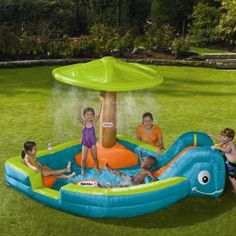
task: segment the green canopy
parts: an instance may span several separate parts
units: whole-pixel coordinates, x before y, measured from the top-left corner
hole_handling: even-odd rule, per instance
[[[127,63],[112,57],[105,57],[103,58],[86,63],[82,63],[61,67],[54,69],[52,73],[54,78],[64,83],[76,86],[103,91],[126,91],[142,89],[153,87],[158,85],[162,83],[163,79],[154,69],[149,66],[137,63]]]

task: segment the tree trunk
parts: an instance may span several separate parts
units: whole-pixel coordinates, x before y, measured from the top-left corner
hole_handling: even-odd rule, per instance
[[[115,145],[116,143],[116,92],[110,92],[102,91],[100,95],[103,99],[104,102],[100,117],[100,126],[99,141],[103,147],[111,147]]]

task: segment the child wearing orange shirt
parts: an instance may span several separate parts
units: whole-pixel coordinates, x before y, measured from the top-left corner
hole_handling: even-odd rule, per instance
[[[160,155],[161,155],[164,148],[163,141],[163,137],[161,129],[156,125],[153,124],[153,117],[151,113],[147,112],[143,114],[142,121],[142,125],[139,125],[136,129],[136,133],[137,139],[144,142],[152,145],[157,147],[157,154]]]

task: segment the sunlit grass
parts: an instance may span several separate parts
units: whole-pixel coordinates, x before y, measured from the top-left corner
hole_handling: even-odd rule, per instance
[[[4,161],[9,157],[19,155],[24,141],[31,139],[37,141],[39,150],[45,148],[49,142],[55,145],[81,136],[81,127],[76,118],[76,110],[79,102],[85,106],[92,106],[98,111],[99,92],[64,85],[54,80],[51,76],[52,67],[36,67],[32,68],[12,69],[0,69],[0,76],[0,169],[0,235],[23,235],[65,235],[152,235],[234,235],[235,229],[236,205],[236,197],[231,193],[228,184],[220,202],[209,198],[188,198],[167,209],[144,216],[127,219],[92,219],[75,216],[43,206],[11,188],[6,186],[4,182]],[[179,135],[190,130],[217,133],[224,127],[231,127],[236,129],[236,71],[231,71],[199,68],[181,67],[155,67],[164,77],[164,82],[161,86],[143,91],[123,92],[118,94],[118,133],[133,137],[135,128],[141,121],[142,112],[151,111],[154,116],[154,122],[159,124],[164,132],[165,145],[167,149]]]
[[[229,51],[222,50],[218,49],[201,48],[197,47],[191,47],[191,50],[195,51],[199,54],[208,53],[229,53]]]

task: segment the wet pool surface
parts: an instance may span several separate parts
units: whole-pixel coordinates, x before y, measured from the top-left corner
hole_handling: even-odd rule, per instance
[[[97,173],[95,169],[87,168],[86,169],[86,173],[83,177],[81,174],[81,167],[75,164],[72,164],[71,168],[71,172],[76,172],[76,176],[68,180],[64,179],[58,179],[56,183],[54,184],[53,189],[58,190],[65,185],[72,183],[76,184],[78,181],[87,180],[96,180],[103,186],[108,187],[112,185],[114,186],[119,184],[122,182],[124,182],[123,178],[119,177],[105,169],[100,168],[100,174]],[[140,169],[140,165],[137,165],[137,166],[129,168],[123,169],[116,169],[130,176],[134,176],[137,175]],[[148,183],[148,180],[144,181]]]

